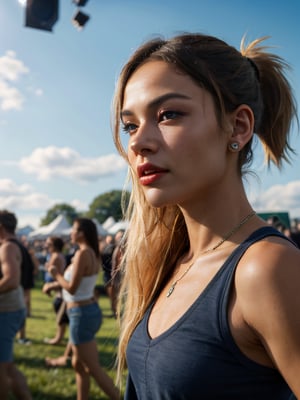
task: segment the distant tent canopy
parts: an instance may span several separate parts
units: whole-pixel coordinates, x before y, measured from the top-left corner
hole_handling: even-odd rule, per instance
[[[68,236],[70,232],[69,231],[71,227],[66,218],[64,215],[58,215],[51,223],[45,226],[40,227],[33,231],[28,235],[28,239],[30,240],[39,239],[44,239],[50,236]]]
[[[17,236],[21,237],[24,236],[26,237],[35,229],[29,225],[26,225],[26,226],[19,228],[18,228],[16,232]]]
[[[118,220],[117,223],[113,217],[108,217],[102,226],[107,232],[107,234],[115,235],[119,230],[126,230],[128,227],[128,221],[123,220],[119,221]]]
[[[273,225],[273,226],[278,227],[282,226],[289,229],[291,226],[289,214],[288,212],[279,212],[273,211],[275,212],[271,212],[257,213],[258,215],[259,216],[266,221],[271,221]]]
[[[115,235],[118,231],[123,230],[125,231],[128,227],[128,222],[126,221],[121,221],[117,222],[112,226],[108,229],[109,234]]]
[[[29,233],[28,240],[41,240],[45,239],[50,236],[69,237],[71,232],[72,227],[71,226],[64,215],[58,215],[50,224],[38,228]],[[125,221],[120,221],[116,222],[113,217],[109,217],[102,225],[97,221],[95,219],[93,220],[96,226],[97,230],[99,236],[105,236],[109,234],[114,235],[118,230],[123,229],[125,230],[128,226],[128,223]]]

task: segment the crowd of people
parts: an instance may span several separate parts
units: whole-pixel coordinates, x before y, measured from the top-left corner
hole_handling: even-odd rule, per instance
[[[7,328],[0,333],[0,377],[1,399],[8,399],[8,393],[12,392],[18,399],[32,399],[25,377],[13,361],[13,345],[15,338],[19,336],[18,343],[31,345],[30,338],[26,338],[25,327],[26,318],[31,315],[30,292],[35,285],[34,281],[38,279],[43,281],[42,292],[50,296],[55,314],[56,332],[53,338],[45,338],[44,342],[50,345],[57,345],[63,340],[68,332],[68,339],[64,354],[56,359],[45,357],[46,366],[64,366],[70,360],[75,372],[77,389],[77,400],[88,400],[90,375],[109,398],[116,400],[121,398],[119,390],[100,364],[95,336],[101,326],[103,319],[102,311],[98,302],[100,291],[110,297],[111,317],[116,317],[115,300],[117,293],[117,273],[116,257],[123,234],[122,230],[108,237],[99,237],[94,222],[87,218],[78,218],[74,222],[69,241],[56,236],[49,236],[45,240],[30,244],[16,235],[17,218],[14,213],[6,210],[0,210],[0,219],[0,319]],[[111,272],[110,279],[107,272],[103,268],[102,257],[109,242],[110,256],[105,258],[106,266]],[[33,261],[25,265],[24,259]],[[65,243],[68,250],[64,252]],[[100,284],[103,278],[104,285]]]
[[[66,298],[70,301],[70,297],[63,295],[63,287],[69,287],[69,282],[64,276],[67,267],[74,260],[74,256],[79,247],[80,241],[74,237],[82,227],[79,226],[81,219],[76,222],[73,235],[73,245],[69,249],[68,254],[64,252],[65,241],[61,237],[50,236],[44,241],[39,241],[31,246],[22,238],[18,238],[15,233],[16,220],[14,214],[2,209],[0,213],[0,235],[1,245],[0,261],[2,277],[13,280],[20,279],[14,256],[20,263],[21,259],[18,249],[23,245],[33,259],[33,265],[29,287],[23,291],[23,302],[20,298],[19,287],[14,295],[20,299],[14,316],[18,316],[19,323],[14,317],[11,322],[14,328],[7,337],[4,331],[0,337],[0,356],[3,354],[2,344],[9,344],[7,350],[7,361],[3,362],[0,357],[0,385],[8,393],[7,385],[5,385],[5,370],[11,386],[10,390],[19,398],[30,399],[30,392],[24,376],[13,362],[12,350],[14,337],[19,336],[18,343],[23,344],[31,344],[30,340],[25,336],[25,320],[31,313],[30,291],[34,286],[34,280],[39,272],[43,274],[38,278],[43,280],[42,292],[51,297],[56,318],[56,335],[52,338],[45,338],[44,342],[50,345],[55,345],[62,342],[68,329],[70,321],[68,316]],[[119,393],[111,380],[99,365],[98,351],[95,345],[94,337],[101,324],[102,317],[98,302],[100,294],[104,290],[110,300],[112,317],[117,317],[117,298],[121,283],[121,277],[120,266],[124,250],[124,243],[122,239],[125,231],[120,230],[116,234],[98,238],[98,246],[99,254],[102,260],[102,268],[104,287],[99,288],[96,284],[99,271],[97,266],[93,273],[87,275],[92,281],[87,290],[88,301],[84,300],[83,305],[93,305],[96,312],[96,323],[94,330],[84,315],[82,320],[73,321],[73,339],[68,340],[62,355],[56,358],[45,357],[45,364],[49,367],[63,367],[72,363],[77,375],[76,381],[78,386],[78,400],[88,399],[88,382],[89,378],[81,364],[87,365],[91,375],[111,399],[119,399]],[[300,220],[292,219],[288,229],[281,220],[275,215],[268,219],[267,223],[286,235],[300,247]],[[2,315],[4,304],[2,293],[4,287],[1,281],[0,292],[0,320]],[[92,328],[91,332],[81,332],[80,323]],[[93,226],[91,221],[83,219],[87,225],[86,229],[90,231]],[[80,302],[71,302],[75,309],[81,306]],[[5,241],[15,245],[11,248],[6,249]],[[13,268],[10,275],[6,277],[8,266]],[[80,346],[81,335],[86,346]],[[90,264],[86,261],[79,261],[84,264]],[[80,354],[85,354],[82,361]],[[9,264],[5,265],[8,257]],[[7,256],[6,251],[12,253]],[[90,253],[89,257],[93,258]]]

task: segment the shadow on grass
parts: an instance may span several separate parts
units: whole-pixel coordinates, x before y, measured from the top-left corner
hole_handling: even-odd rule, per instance
[[[46,366],[44,359],[32,357],[31,358],[24,356],[25,357],[19,356],[17,357],[15,357],[16,364],[19,365],[23,364],[27,366],[26,367],[31,369],[38,368],[39,370],[42,369],[50,369],[50,368]],[[67,367],[62,367],[65,368]]]
[[[39,392],[32,391],[31,393],[34,400],[75,400],[75,395],[67,396],[55,394],[52,395],[48,393],[47,394]],[[89,400],[107,400],[107,398],[106,396],[104,397],[100,395],[101,396],[100,398],[98,393],[97,397],[89,397]]]
[[[31,393],[34,400],[74,400],[74,396],[69,396],[59,395],[56,393],[52,395],[48,393],[42,393],[39,391],[32,391]]]
[[[32,315],[29,317],[28,318],[36,320],[46,320],[47,318],[47,317],[42,315],[38,315],[34,314],[35,315]]]
[[[112,369],[115,367],[117,350],[118,341],[114,338],[110,337],[103,337],[99,338],[100,337],[96,338],[97,346],[99,350],[99,358],[101,365],[105,368]]]
[[[39,353],[44,357],[34,357],[35,353],[31,352],[33,350],[32,346],[36,344],[42,345],[41,341],[33,341],[31,346],[24,347],[22,352],[19,351],[17,356],[15,356],[15,360],[17,364],[23,364],[32,369],[35,368],[43,368],[50,369],[45,364],[45,357],[57,357],[57,351],[59,347],[62,356],[65,349],[65,345],[61,345],[53,347],[45,348],[49,351],[41,352]],[[99,359],[101,366],[105,368],[112,369],[115,367],[117,348],[117,342],[116,338],[108,337],[97,337],[96,340],[99,353]],[[69,367],[73,368],[69,365],[61,369]]]

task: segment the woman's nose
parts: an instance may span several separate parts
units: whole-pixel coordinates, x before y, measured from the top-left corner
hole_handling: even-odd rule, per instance
[[[129,143],[129,149],[136,154],[142,154],[156,152],[159,146],[158,139],[159,141],[158,136],[154,133],[154,128],[150,128],[149,126],[140,126],[137,132],[130,138]]]

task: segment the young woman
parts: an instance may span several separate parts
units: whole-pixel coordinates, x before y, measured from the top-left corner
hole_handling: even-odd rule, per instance
[[[56,333],[54,338],[45,338],[44,342],[48,344],[55,345],[59,343],[63,340],[68,323],[68,319],[67,315],[65,311],[65,304],[62,297],[62,290],[60,284],[55,280],[52,282],[47,282],[43,285],[42,292],[50,296],[53,290],[55,293],[55,297],[53,301],[53,306],[54,310],[57,315],[57,328]],[[60,237],[53,236],[46,238],[45,246],[50,255],[50,259],[45,266],[47,269],[47,265],[51,265],[55,266],[58,272],[63,275],[66,265],[66,259],[63,253],[64,241]]]
[[[132,186],[132,192],[128,215],[130,222],[124,259],[121,318],[122,328],[119,351],[120,373],[127,364],[129,371],[125,398],[132,400],[265,399],[289,399],[293,392],[300,399],[300,314],[300,252],[291,242],[255,214],[245,194],[242,178],[252,158],[252,144],[254,133],[262,142],[267,160],[279,166],[290,155],[289,134],[292,121],[296,114],[296,107],[290,86],[285,76],[285,63],[281,58],[266,51],[261,38],[246,46],[243,41],[240,52],[217,38],[199,34],[185,34],[167,40],[155,39],[144,44],[134,53],[121,72],[114,102],[116,147],[128,162]],[[128,148],[123,148],[120,133],[120,124],[128,137]]]
[[[67,304],[67,313],[69,318],[70,340],[72,344],[72,364],[76,374],[77,394],[77,400],[87,400],[89,395],[90,375],[94,378],[99,387],[105,392],[109,399],[116,400],[120,398],[118,389],[114,385],[112,379],[108,376],[99,363],[99,356],[95,339],[95,335],[101,326],[102,318],[101,310],[97,302],[94,297],[94,289],[101,265],[101,260],[99,252],[97,230],[95,225],[92,220],[85,218],[78,218],[74,222],[71,234],[71,239],[73,243],[78,245],[78,249],[75,254],[71,264],[67,267],[63,276],[58,271],[56,267],[51,265],[49,269],[50,274],[56,279],[63,289],[63,297]]]

